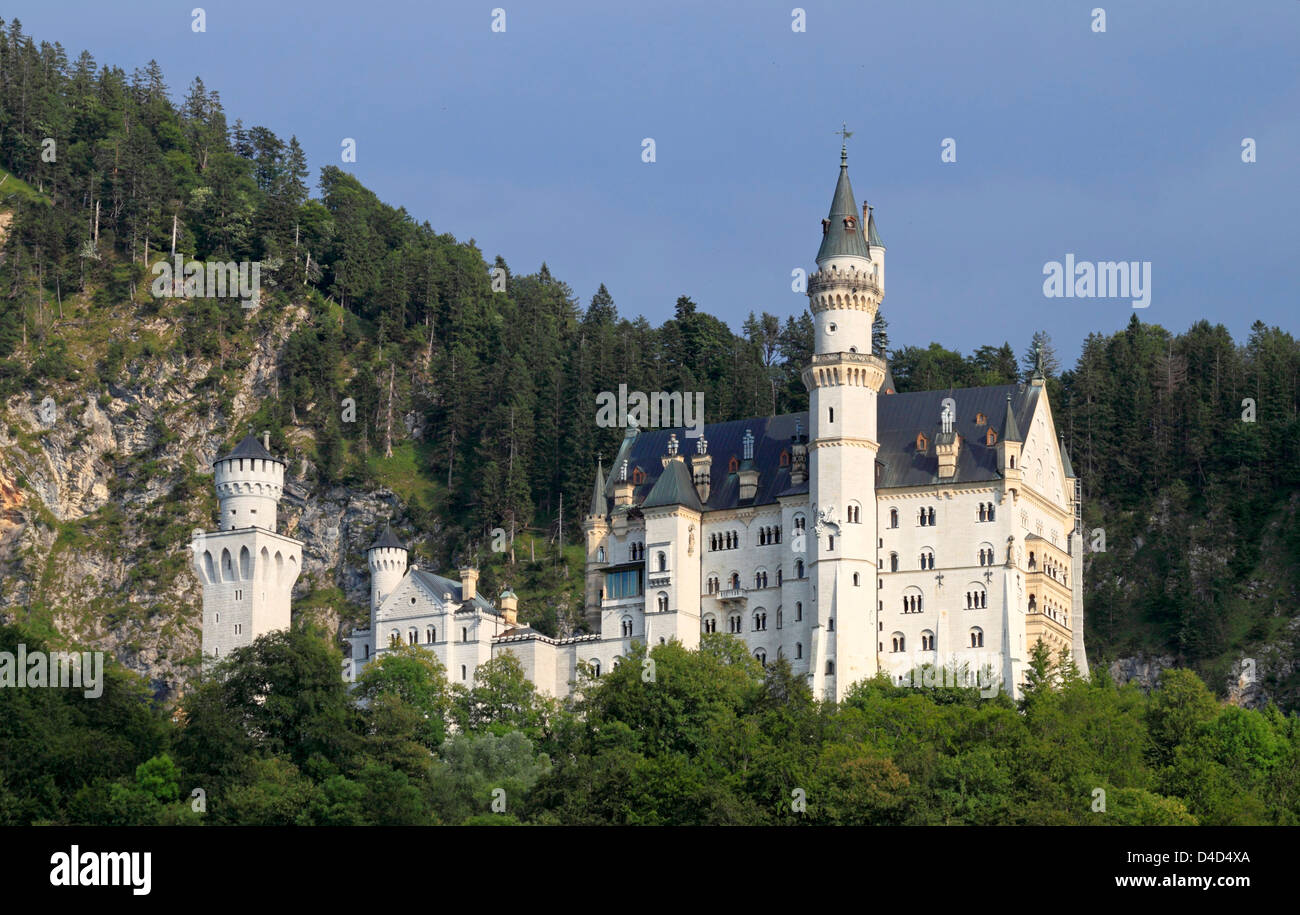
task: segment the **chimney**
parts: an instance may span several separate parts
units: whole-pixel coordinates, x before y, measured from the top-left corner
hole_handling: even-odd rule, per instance
[[[867,228],[870,216],[868,203],[864,199],[862,206],[862,219],[861,226],[862,224],[865,235]]]
[[[707,454],[708,442],[702,434],[697,440],[696,453],[691,460],[692,477],[699,497],[702,503],[708,501],[711,487],[711,459]]]
[[[462,587],[462,602],[472,601],[476,595],[476,585],[479,575],[479,570],[472,568],[460,569],[460,575]]]
[[[615,506],[628,506],[632,505],[635,486],[629,476],[628,462],[624,460],[619,469],[619,477],[614,488]]]
[[[518,600],[514,592],[507,588],[500,596],[500,604],[501,614],[506,624],[512,627],[517,625],[518,621]]]
[[[269,431],[264,430],[263,435],[263,445],[266,451],[270,452],[270,444]]]
[[[739,499],[744,500],[752,500],[756,496],[759,478],[759,472],[754,463],[754,449],[755,439],[751,430],[747,429],[743,439],[743,460],[739,469]]]
[[[953,412],[949,406],[945,403],[941,416],[940,430],[935,439],[938,462],[938,476],[942,479],[950,479],[955,476],[958,457],[961,441],[960,436],[955,433]]]

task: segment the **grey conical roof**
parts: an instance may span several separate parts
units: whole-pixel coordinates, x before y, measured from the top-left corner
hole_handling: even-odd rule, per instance
[[[594,516],[604,515],[606,512],[606,501],[604,493],[605,483],[603,472],[603,466],[599,458],[598,461],[598,468],[596,476],[594,489],[591,500],[588,514]]]
[[[885,247],[878,233],[875,222],[873,208],[869,207],[868,214],[867,239],[870,246],[875,247]]]
[[[403,542],[396,536],[391,527],[391,524],[386,524],[383,531],[376,540],[367,550],[391,548],[406,550],[407,548]]]
[[[865,258],[870,257],[867,244],[847,170],[847,154],[842,151],[841,167],[824,234],[816,259],[819,263],[826,258],[837,256],[854,255]],[[853,228],[846,228],[845,218],[853,217]]]
[[[1012,404],[1011,394],[1007,394],[1006,412],[1001,437],[1003,441],[1009,441],[1022,442],[1023,440],[1016,421]]]
[[[250,433],[229,453],[217,459],[216,463],[231,459],[252,459],[269,460],[284,464],[284,462],[271,454],[263,445],[261,440],[255,435]]]
[[[1064,474],[1067,479],[1072,478],[1076,476],[1072,466],[1064,440],[1063,434],[1060,438],[1060,451],[1064,470]]]

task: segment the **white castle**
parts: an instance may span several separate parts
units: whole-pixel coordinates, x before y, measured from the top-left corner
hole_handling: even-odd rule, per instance
[[[1028,384],[896,394],[886,362],[872,352],[872,325],[884,293],[884,251],[870,207],[857,208],[842,149],[839,178],[807,291],[816,326],[815,354],[801,376],[810,396],[808,412],[706,425],[690,455],[679,453],[686,429],[628,430],[607,480],[599,466],[584,528],[587,555],[585,612],[592,634],[553,639],[518,621],[518,599],[509,589],[494,603],[477,593],[478,571],[465,568],[454,581],[408,565],[408,550],[388,527],[368,550],[372,584],[369,629],[353,631],[343,676],[354,680],[368,662],[401,641],[435,652],[453,682],[472,682],[477,666],[504,651],[515,655],[540,691],[562,697],[573,691],[582,662],[597,676],[623,659],[636,643],[698,645],[702,632],[731,632],[762,663],[784,656],[819,696],[840,700],[855,683],[884,671],[898,683],[923,664],[993,673],[995,686],[1018,696],[1031,650],[1040,639],[1056,654],[1067,650],[1086,674],[1081,577],[1083,547],[1078,483],[1056,431],[1041,369]],[[275,533],[275,510],[284,468],[251,436],[215,465],[223,526],[195,556],[204,587],[203,653],[215,655],[289,622],[289,592],[301,561],[299,543]]]

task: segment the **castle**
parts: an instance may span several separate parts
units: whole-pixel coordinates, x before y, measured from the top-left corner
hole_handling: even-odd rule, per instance
[[[554,639],[518,622],[518,598],[508,590],[494,603],[477,593],[477,570],[464,569],[455,581],[409,565],[407,549],[388,527],[369,548],[371,626],[349,635],[348,680],[396,641],[425,646],[439,657],[453,682],[472,682],[476,666],[505,651],[514,654],[541,692],[568,696],[584,662],[596,676],[616,664],[636,643],[698,645],[702,632],[731,632],[763,663],[784,656],[819,696],[840,700],[855,683],[884,671],[897,682],[926,663],[993,674],[997,686],[1018,695],[1031,649],[1041,639],[1055,654],[1066,649],[1085,673],[1081,577],[1083,548],[1078,482],[1056,431],[1041,369],[1028,384],[896,394],[887,363],[872,349],[872,326],[884,293],[885,249],[869,206],[857,207],[842,149],[839,176],[807,291],[815,323],[815,353],[801,376],[810,396],[808,412],[711,424],[692,440],[683,428],[641,431],[630,423],[608,478],[599,466],[583,526],[587,554],[584,610],[593,633]],[[214,656],[289,622],[289,593],[301,561],[300,544],[274,532],[284,466],[252,436],[215,464],[222,525],[194,555],[204,587],[203,651]]]

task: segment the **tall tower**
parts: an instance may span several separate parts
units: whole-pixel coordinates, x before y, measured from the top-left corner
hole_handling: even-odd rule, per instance
[[[214,462],[214,480],[220,504],[218,531],[196,533],[192,543],[194,564],[203,592],[202,653],[205,660],[223,658],[234,648],[249,645],[257,636],[290,627],[291,592],[302,566],[301,542],[277,532],[278,503],[283,490],[285,463],[269,453],[269,435],[265,433],[263,442],[250,434],[233,451]]]
[[[876,502],[877,396],[886,375],[886,363],[872,351],[872,326],[883,295],[884,246],[879,244],[869,206],[858,211],[847,171],[847,152],[842,147],[840,172],[828,217],[822,221],[823,238],[816,259],[818,270],[808,279],[808,294],[815,323],[815,353],[801,377],[810,395],[810,498],[816,518],[816,535],[808,537],[816,613],[811,669],[814,694],[841,700],[853,684],[877,672],[877,506]]]

